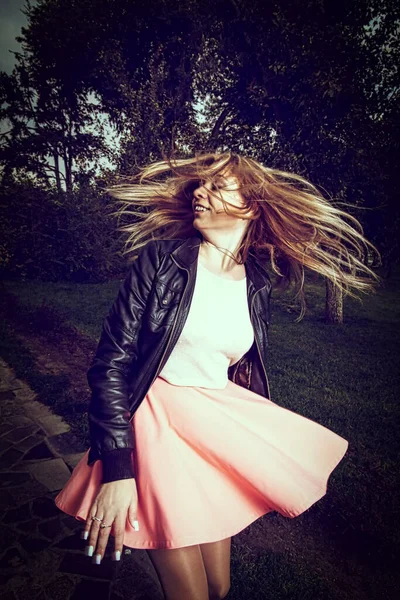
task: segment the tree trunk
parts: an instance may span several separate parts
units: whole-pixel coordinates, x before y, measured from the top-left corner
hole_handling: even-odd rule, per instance
[[[339,287],[338,287],[330,280],[326,277],[326,293],[325,316],[325,321],[329,323],[343,323],[343,294]]]
[[[60,175],[59,166],[59,157],[57,152],[53,152],[53,157],[55,168],[55,173],[56,183],[57,189],[59,194],[62,194],[62,188]]]
[[[383,270],[382,277],[385,279],[390,279],[392,276],[392,261],[390,258],[386,257],[382,260],[382,264]]]
[[[72,164],[71,153],[68,149],[64,148],[63,154],[63,158],[65,171],[65,179],[66,191],[71,193],[72,189]]]
[[[228,107],[226,107],[219,116],[215,124],[206,145],[206,151],[214,152],[219,132],[224,121],[226,117],[229,113],[231,109]]]

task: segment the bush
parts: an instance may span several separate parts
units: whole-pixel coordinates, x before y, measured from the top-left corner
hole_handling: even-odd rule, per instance
[[[54,281],[101,282],[125,270],[126,261],[121,254],[122,242],[120,233],[116,231],[116,219],[109,214],[115,207],[111,205],[112,200],[93,187],[85,186],[74,192],[61,196],[53,191],[46,191],[29,183],[19,183],[14,182],[4,185],[0,193],[0,224],[4,239],[0,243],[0,274],[6,278],[38,279]]]

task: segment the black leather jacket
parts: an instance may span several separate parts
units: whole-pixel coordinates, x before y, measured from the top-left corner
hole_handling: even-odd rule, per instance
[[[131,455],[135,442],[131,420],[152,384],[165,365],[181,333],[189,312],[197,273],[197,261],[201,240],[198,236],[186,239],[150,241],[141,250],[137,259],[130,265],[128,274],[121,286],[117,297],[105,319],[96,352],[87,374],[89,385],[92,391],[88,414],[91,444],[87,464],[91,465],[98,459],[103,460],[103,482],[130,477],[134,477]],[[248,301],[255,339],[251,348],[239,361],[228,369],[228,376],[230,380],[270,399],[269,385],[266,370],[268,340],[267,333],[270,317],[270,298],[272,286],[268,273],[257,258],[250,253],[245,263]]]

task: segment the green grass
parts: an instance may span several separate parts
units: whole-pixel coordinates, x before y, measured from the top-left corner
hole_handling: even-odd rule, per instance
[[[396,595],[396,575],[399,561],[399,506],[398,499],[399,415],[398,406],[399,374],[400,272],[396,272],[374,295],[362,296],[362,304],[350,298],[344,298],[344,325],[331,325],[324,322],[325,287],[320,280],[306,285],[307,314],[299,324],[294,322],[298,312],[292,306],[290,293],[273,292],[270,332],[269,375],[272,400],[331,429],[349,441],[349,450],[329,480],[328,494],[297,519],[287,519],[273,512],[250,526],[249,532],[241,532],[232,546],[232,587],[228,599],[237,600],[244,598],[261,599],[326,600],[395,599]],[[19,303],[34,315],[44,300],[63,314],[66,321],[96,341],[100,332],[101,322],[118,292],[119,281],[85,285],[14,281],[5,283],[7,290],[15,294]],[[265,546],[256,548],[251,544],[252,535],[265,540]],[[19,359],[16,351],[12,359],[17,364]]]
[[[59,283],[36,281],[6,281],[6,289],[17,297],[21,306],[33,312],[41,307],[42,303],[54,307],[63,317],[66,323],[74,326],[78,331],[95,339],[99,338],[102,320],[106,315],[117,293],[120,282],[116,280],[101,284],[87,284]]]
[[[236,563],[237,582],[244,576],[247,586],[254,580],[253,592],[246,594],[253,598],[314,598],[333,599],[368,598],[398,598],[399,580],[395,580],[399,557],[399,435],[399,334],[400,308],[399,301],[400,279],[398,271],[395,277],[369,296],[362,296],[363,304],[346,297],[344,304],[344,325],[331,325],[324,322],[325,289],[321,282],[306,285],[308,312],[301,323],[293,322],[298,313],[291,305],[289,293],[273,295],[270,334],[269,374],[272,400],[331,429],[349,441],[349,451],[329,479],[328,494],[309,511],[290,523],[291,532],[298,532],[295,558],[289,553],[272,555],[268,551],[256,560],[248,573],[245,560]],[[330,563],[319,569],[324,552],[330,556]],[[238,585],[236,598],[244,597]],[[312,555],[312,545],[318,554]]]

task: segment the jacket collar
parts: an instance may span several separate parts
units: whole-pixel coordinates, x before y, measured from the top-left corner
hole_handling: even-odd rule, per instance
[[[198,258],[199,250],[201,242],[201,237],[193,236],[183,241],[172,253],[178,264],[179,264],[184,268],[193,269],[192,265]],[[265,268],[260,266],[255,255],[251,252],[249,252],[248,257],[245,263],[246,275],[252,282],[256,290],[260,289],[269,284],[270,284],[270,278]]]

